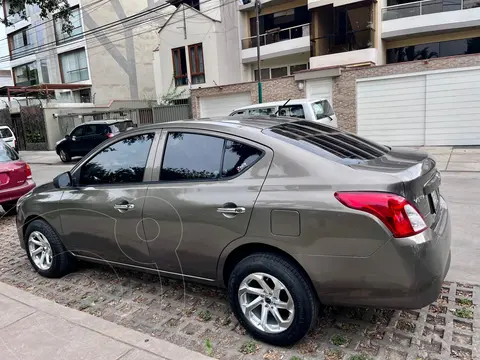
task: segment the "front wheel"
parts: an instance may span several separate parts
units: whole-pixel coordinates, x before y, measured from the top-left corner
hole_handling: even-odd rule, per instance
[[[28,258],[35,270],[41,275],[45,277],[54,278],[61,277],[67,274],[72,268],[74,264],[74,260],[71,255],[67,252],[55,230],[49,224],[42,220],[35,220],[29,224],[25,232],[26,250]]]
[[[60,149],[59,154],[61,160],[66,163],[71,161],[71,155],[64,149]]]
[[[290,261],[283,257],[267,253],[260,253],[250,255],[238,263],[231,274],[228,285],[229,299],[234,312],[240,323],[255,337],[272,345],[287,346],[295,343],[304,337],[314,324],[318,313],[318,301],[312,286],[304,274]]]

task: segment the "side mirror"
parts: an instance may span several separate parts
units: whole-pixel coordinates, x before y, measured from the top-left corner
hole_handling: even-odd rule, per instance
[[[72,178],[70,172],[66,172],[57,176],[53,179],[53,183],[55,187],[55,188],[59,189],[66,188],[72,186]]]
[[[65,136],[65,139],[69,139],[70,137],[69,133],[68,135],[67,133]]]

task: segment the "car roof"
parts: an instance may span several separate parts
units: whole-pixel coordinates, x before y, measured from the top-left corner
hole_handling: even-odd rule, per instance
[[[283,106],[287,101],[288,100],[271,102],[266,103],[256,104],[240,107],[233,110],[234,111],[249,109],[263,108],[268,107]],[[292,105],[299,105],[307,103],[311,103],[314,102],[327,100],[328,99],[319,98],[317,99],[292,99],[288,101],[287,105],[287,106]]]
[[[0,125],[0,129],[7,129],[11,130],[12,129],[8,126],[4,125]]]
[[[79,125],[77,126],[85,125],[100,124],[107,125],[111,125],[117,123],[131,121],[133,120],[127,119],[117,119],[115,120],[95,120],[86,122]]]
[[[232,134],[246,132],[260,132],[265,129],[288,122],[298,121],[301,119],[296,118],[269,116],[236,116],[234,117],[226,116],[224,117],[202,118],[198,119],[182,120],[141,126],[136,130],[144,130],[162,128],[166,129],[171,128],[200,129],[204,129],[222,131],[228,132]]]

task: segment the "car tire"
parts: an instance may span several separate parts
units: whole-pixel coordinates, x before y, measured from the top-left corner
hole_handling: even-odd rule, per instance
[[[5,213],[5,215],[15,215],[16,213],[16,203],[18,202],[14,201],[16,202],[10,202],[1,204]]]
[[[64,276],[74,269],[75,260],[69,252],[64,247],[57,232],[46,222],[42,220],[35,220],[28,225],[25,234],[25,247],[28,258],[34,269],[42,276],[50,278],[58,278]],[[41,248],[39,253],[34,252]],[[44,261],[41,261],[44,254]]]
[[[236,265],[231,274],[228,283],[228,295],[234,313],[241,324],[250,334],[260,340],[273,345],[282,346],[289,346],[301,340],[314,325],[318,316],[319,303],[315,291],[306,275],[291,261],[284,257],[269,253],[255,253],[243,259]],[[265,325],[263,325],[262,319],[264,311],[267,313]],[[271,290],[265,291],[265,283]],[[252,306],[250,310],[246,307],[246,303]],[[258,279],[263,280],[263,287]],[[254,293],[249,293],[253,287]],[[266,294],[270,291],[265,297],[259,294]],[[247,285],[249,290],[245,291]],[[281,289],[278,293],[277,288]]]
[[[71,156],[67,150],[62,148],[62,149],[59,150],[59,155],[62,162],[66,163],[71,161]]]

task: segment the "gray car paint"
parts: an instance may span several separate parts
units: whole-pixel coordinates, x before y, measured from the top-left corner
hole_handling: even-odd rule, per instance
[[[156,267],[163,273],[224,285],[233,261],[240,251],[270,250],[284,253],[298,263],[312,281],[322,302],[329,304],[349,304],[394,307],[421,307],[435,300],[449,266],[450,256],[450,222],[445,202],[436,217],[427,213],[421,188],[436,175],[435,163],[425,153],[392,150],[386,156],[360,164],[348,166],[324,158],[276,138],[265,135],[261,130],[293,119],[260,118],[184,121],[143,127],[105,142],[79,162],[72,171],[74,178],[84,163],[100,149],[125,137],[154,130],[157,134],[148,161],[144,184],[100,190],[40,188],[21,201],[18,214],[19,236],[23,239],[22,225],[34,216],[40,215],[53,226],[61,236],[67,248],[78,256],[86,255],[75,250],[84,247],[87,237],[95,238],[96,245],[92,252],[99,252],[104,259],[115,264],[151,271]],[[166,132],[171,130],[210,133],[251,144],[264,150],[266,155],[247,171],[234,179],[226,181],[206,181],[170,184],[157,181],[162,158]],[[414,238],[396,239],[378,219],[369,214],[347,208],[334,198],[335,191],[385,191],[399,194],[415,202],[431,227]],[[143,213],[120,214],[108,212],[108,205],[126,195],[130,198],[146,198]],[[120,240],[116,240],[109,225],[102,227],[99,218],[74,215],[74,211],[85,213],[98,208],[125,224]],[[215,211],[226,202],[232,202],[248,210],[229,219]],[[289,231],[282,222],[282,216],[272,215],[272,210],[290,211],[287,216],[300,231]],[[135,222],[143,222],[143,241],[131,231]],[[92,254],[88,260],[101,261]],[[160,238],[156,238],[159,224],[161,229]],[[132,256],[125,257],[119,247]],[[56,209],[54,213],[42,214],[51,209]],[[292,212],[299,213],[299,220]],[[72,207],[80,210],[67,210]]]

